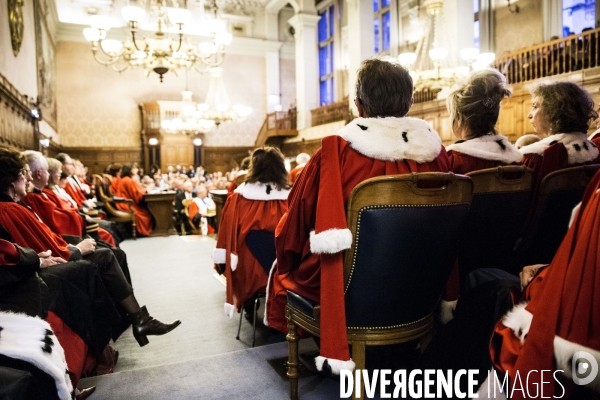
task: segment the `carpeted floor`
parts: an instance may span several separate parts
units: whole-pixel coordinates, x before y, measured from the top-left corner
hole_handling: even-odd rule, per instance
[[[275,363],[267,361],[287,356],[287,346],[282,335],[273,335],[261,323],[257,321],[257,347],[251,350],[252,326],[244,319],[242,323],[241,341],[235,340],[239,318],[228,319],[224,314],[225,286],[213,276],[212,251],[215,245],[214,239],[205,237],[183,237],[173,236],[162,238],[147,238],[125,241],[121,246],[127,253],[136,296],[141,304],[145,304],[153,317],[165,322],[181,318],[182,325],[166,336],[151,336],[149,345],[140,348],[128,329],[113,346],[121,353],[114,374],[80,380],[79,386],[83,388],[94,385],[98,387],[93,399],[283,399],[289,396],[289,386],[287,380],[281,377],[282,367],[278,373]],[[306,374],[301,380],[302,398],[326,399],[337,398],[339,387],[336,381]],[[313,342],[309,340],[302,343],[305,351],[315,350]],[[258,320],[262,320],[264,304],[261,304]]]

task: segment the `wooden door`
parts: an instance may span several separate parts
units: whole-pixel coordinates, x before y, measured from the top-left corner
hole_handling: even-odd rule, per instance
[[[192,142],[192,138],[183,134],[166,134],[162,136],[161,149],[161,167],[162,171],[166,171],[168,166],[172,165],[174,168],[176,165],[187,166],[194,164],[194,146]]]

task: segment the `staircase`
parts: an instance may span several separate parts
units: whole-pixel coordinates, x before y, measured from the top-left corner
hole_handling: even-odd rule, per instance
[[[268,114],[259,132],[255,143],[255,147],[269,146],[280,147],[286,138],[298,136],[298,132],[296,128],[296,112],[292,110],[284,112],[276,112]]]

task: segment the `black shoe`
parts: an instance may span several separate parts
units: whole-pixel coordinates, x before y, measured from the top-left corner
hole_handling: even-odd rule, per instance
[[[151,317],[148,312],[146,306],[143,306],[139,312],[130,315],[132,326],[133,335],[140,346],[145,346],[150,342],[147,338],[148,335],[163,335],[171,331],[181,324],[181,320],[176,320],[169,324],[165,324]]]

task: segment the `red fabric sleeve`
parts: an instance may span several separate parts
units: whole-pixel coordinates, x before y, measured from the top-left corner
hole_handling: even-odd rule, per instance
[[[0,265],[5,266],[14,265],[18,263],[20,259],[20,254],[18,250],[12,243],[2,239],[0,239]]]

